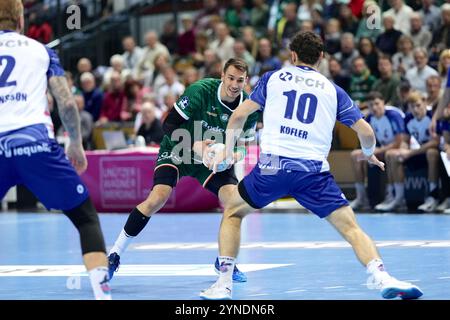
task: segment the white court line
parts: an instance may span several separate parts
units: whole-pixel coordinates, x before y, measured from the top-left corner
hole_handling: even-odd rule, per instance
[[[344,248],[348,248],[352,247],[345,241],[299,241],[297,242],[251,242],[241,244],[241,249],[303,249]],[[212,249],[217,250],[219,245],[215,242],[206,242],[188,243],[156,243],[148,244],[144,243],[131,245],[130,250],[186,250],[201,249],[199,250]],[[424,248],[435,247],[450,248],[450,240],[400,240],[398,241],[377,241],[375,242],[377,246],[387,248],[391,247],[396,248]]]
[[[290,290],[283,292],[286,293],[294,293],[301,292],[305,292],[308,290],[304,289],[299,289],[297,290]]]
[[[213,268],[210,264],[193,264],[153,265],[121,265],[119,269],[114,276],[202,276],[217,276]],[[87,276],[84,266],[80,265],[4,265],[0,267],[0,277],[52,277]],[[239,267],[244,272],[252,272],[289,266],[293,264],[240,264]]]
[[[329,287],[324,287],[322,288],[326,290],[333,289],[346,288],[344,287],[346,286],[333,286]]]

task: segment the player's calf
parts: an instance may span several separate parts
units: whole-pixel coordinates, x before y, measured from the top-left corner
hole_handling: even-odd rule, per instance
[[[111,300],[111,293],[109,285],[109,278],[107,264],[106,251],[105,244],[97,213],[90,199],[88,199],[75,209],[64,211],[65,215],[70,219],[80,234],[81,246],[84,262],[89,274],[91,283],[96,300]]]

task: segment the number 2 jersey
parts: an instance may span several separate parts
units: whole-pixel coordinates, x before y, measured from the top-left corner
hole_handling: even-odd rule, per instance
[[[44,124],[47,130],[48,137],[53,138],[53,127],[48,107],[48,102],[46,96],[48,79],[52,76],[62,76],[64,73],[57,56],[53,51],[42,44],[32,39],[15,32],[9,31],[0,31],[0,134],[6,132],[22,128],[39,124]]]
[[[265,155],[277,156],[279,162],[277,166],[281,169],[289,169],[298,171],[315,172],[329,171],[329,165],[327,159],[331,146],[333,135],[333,129],[337,120],[350,127],[363,116],[358,107],[344,90],[313,69],[305,66],[289,66],[276,71],[270,71],[263,75],[248,98],[259,104],[264,113],[263,118],[264,127],[261,137],[261,159],[266,159]]]

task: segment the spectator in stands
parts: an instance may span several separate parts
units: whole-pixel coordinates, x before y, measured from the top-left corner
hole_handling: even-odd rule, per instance
[[[224,21],[228,26],[230,28],[230,32],[233,37],[237,37],[239,34],[239,29],[244,26],[249,25],[250,21],[250,14],[249,10],[245,6],[244,0],[232,0],[231,5],[227,8],[225,12]]]
[[[431,46],[438,52],[442,50],[450,48],[450,3],[446,3],[441,6],[441,21],[440,25],[433,35],[433,38]]]
[[[247,27],[242,28],[242,40],[244,41],[246,48],[252,55],[255,59],[258,53],[258,44],[259,42],[255,32],[254,28],[250,26],[245,26]]]
[[[269,19],[269,7],[264,0],[253,0],[252,2],[253,4],[250,10],[250,25],[253,26],[255,33],[257,38],[265,37],[267,34],[267,23]],[[247,48],[250,52],[249,48]]]
[[[407,112],[408,110],[408,97],[412,90],[411,86],[408,80],[401,80],[400,84],[397,89],[397,93],[398,99],[393,105],[399,108],[403,112]]]
[[[355,58],[359,56],[359,51],[355,47],[354,38],[353,34],[347,32],[347,33],[342,34],[340,45],[340,51],[333,56],[338,60],[342,67],[346,72],[351,72],[352,68],[352,62]]]
[[[187,57],[193,54],[197,51],[196,44],[196,36],[194,26],[194,22],[192,16],[188,14],[183,14],[181,17],[182,27],[183,25],[183,30],[178,37],[178,54],[182,57]],[[206,49],[206,43],[204,48]]]
[[[170,52],[175,54],[178,50],[178,36],[176,28],[176,25],[173,19],[169,19],[164,22],[161,35],[160,36],[160,41],[169,51]]]
[[[195,26],[196,30],[201,31],[207,32],[213,28],[212,21],[216,18],[214,17],[220,16],[221,12],[220,6],[217,0],[203,0],[203,8],[198,14],[195,19]]]
[[[415,67],[415,64],[413,54],[414,44],[411,38],[407,35],[403,35],[398,39],[397,46],[398,50],[392,57],[393,66],[393,70],[399,74],[399,75],[404,76],[407,71]]]
[[[432,34],[438,29],[441,17],[441,9],[434,5],[434,0],[422,0],[422,8],[419,10],[419,14],[422,16],[424,23],[428,28]]]
[[[141,111],[144,101],[144,96],[151,92],[150,88],[142,85],[142,83],[131,78],[130,78],[125,81],[124,86],[124,90],[127,102],[127,109],[132,115],[131,120],[134,120],[137,114]]]
[[[389,56],[381,56],[378,61],[378,67],[380,75],[380,78],[376,80],[373,85],[372,90],[381,93],[385,100],[387,105],[395,105],[398,99],[397,89],[400,83],[400,79],[397,74],[393,73],[392,63]]]
[[[375,42],[377,38],[381,32],[381,28],[375,25],[377,21],[373,19],[375,15],[381,14],[381,10],[375,1],[371,0],[366,0],[363,5],[362,16],[359,22],[355,37],[358,42],[361,37],[366,37],[370,38],[372,42]]]
[[[142,112],[142,123],[137,132],[136,133],[137,136],[141,136],[145,138],[146,145],[159,145],[163,138],[164,134],[161,123],[155,116],[155,106],[149,102],[143,103],[141,114]]]
[[[413,89],[419,91],[423,94],[427,93],[426,92],[426,79],[433,75],[438,75],[436,70],[427,65],[428,61],[427,49],[418,47],[420,48],[415,48],[413,52],[413,56],[415,61],[415,67],[407,71],[405,77],[410,83]]]
[[[220,78],[221,74],[222,64],[222,62],[217,54],[214,50],[209,49],[205,51],[203,64],[199,69],[200,78],[210,77],[213,78]],[[219,71],[220,68],[220,73]]]
[[[429,132],[428,128],[432,118],[431,111],[427,111],[427,107],[423,95],[417,91],[411,93],[408,98],[410,112],[406,114],[405,121],[405,127],[406,133],[403,139],[403,147],[396,149],[391,149],[386,152],[386,163],[387,169],[391,172],[394,184],[395,196],[391,202],[378,205],[376,209],[382,211],[391,211],[405,206],[404,189],[404,181],[405,177],[404,166],[416,170],[424,167],[428,167],[428,174],[429,192],[423,204],[418,207],[419,210],[426,212],[431,212],[435,210],[438,204],[439,154],[437,148],[439,143],[438,138],[431,138]]]
[[[88,150],[91,149],[92,143],[92,139],[91,141],[93,128],[94,123],[92,115],[88,112],[84,110],[85,104],[84,100],[83,95],[74,95],[74,98],[77,104],[79,112],[80,118],[81,133],[83,148]]]
[[[215,26],[214,32],[215,38],[210,44],[209,49],[214,50],[222,61],[226,61],[234,56],[233,47],[235,39],[230,35],[229,29],[227,25],[222,22],[218,22]]]
[[[297,17],[299,21],[312,20],[312,12],[314,11],[314,7],[318,4],[316,0],[301,0],[299,5],[298,8],[298,13]]]
[[[143,53],[143,49],[140,47],[136,45],[135,40],[132,36],[125,36],[122,41],[122,45],[124,52],[122,55],[124,62],[124,66],[125,68],[133,71],[136,67],[138,63],[142,58]]]
[[[137,80],[141,81],[149,77],[153,72],[155,67],[154,65],[155,57],[159,54],[163,53],[170,57],[170,54],[166,46],[159,42],[158,34],[153,30],[148,32],[145,36],[146,45],[147,45],[144,49],[142,57],[140,61],[137,66],[136,73]]]
[[[164,83],[164,78],[162,72],[165,68],[170,67],[170,57],[165,53],[161,52],[156,55],[154,59],[155,59],[153,63],[154,67],[153,71],[147,75],[144,82],[144,86],[151,88],[153,92],[157,92]]]
[[[193,83],[199,80],[200,79],[199,75],[199,71],[196,68],[192,67],[188,67],[188,68],[184,70],[182,78],[182,83],[185,87],[186,88]]]
[[[131,74],[131,70],[125,68],[125,61],[122,55],[116,54],[110,57],[110,67],[108,67],[103,75],[103,79],[102,88],[105,89],[109,87],[110,82],[112,73],[115,72],[119,73],[121,76],[122,82],[126,82],[125,81]]]
[[[378,61],[378,55],[375,48],[374,44],[370,38],[366,37],[361,37],[359,43],[358,50],[360,54],[364,59],[368,68],[373,76],[377,78],[378,76],[379,78]]]
[[[82,92],[79,88],[74,85],[73,76],[73,74],[69,71],[65,71],[65,76],[69,87],[73,95],[77,95],[82,94]]]
[[[328,53],[332,55],[340,51],[340,45],[341,33],[339,20],[332,18],[326,23],[324,38],[324,42],[325,48]]]
[[[351,10],[347,5],[342,5],[342,3],[339,7],[339,13],[338,20],[340,21],[341,27],[342,32],[347,33],[355,34],[357,30],[358,26],[358,21],[353,14]]]
[[[394,19],[394,28],[404,34],[410,34],[410,18],[414,10],[409,6],[405,4],[403,0],[388,0],[389,3],[392,9],[387,10],[385,14],[392,16]]]
[[[300,28],[300,23],[297,17],[297,6],[295,2],[291,2],[286,4],[283,10],[283,15],[281,19],[276,23],[274,42],[278,48],[282,49],[287,48],[288,43],[292,37]]]
[[[282,65],[280,59],[277,57],[272,55],[272,45],[269,39],[265,38],[259,39],[258,53],[255,64],[253,69],[250,73],[251,77],[251,85],[255,84],[261,75],[268,71],[280,69]]]
[[[44,13],[40,13],[38,14],[34,12],[30,14],[30,24],[28,29],[27,36],[40,42],[44,44],[48,44],[52,40],[53,36],[53,29],[48,19]]]
[[[410,31],[410,35],[415,47],[421,47],[428,48],[431,43],[432,39],[432,34],[427,28],[423,26],[423,22],[422,17],[419,12],[414,12],[411,14],[410,21],[411,26]]]
[[[330,56],[329,61],[329,72],[333,82],[337,84],[340,87],[346,92],[348,92],[350,87],[350,83],[351,79],[349,74],[343,70],[339,62],[336,58]]]
[[[155,90],[156,96],[156,100],[158,105],[162,105],[165,96],[169,93],[171,93],[176,96],[180,96],[184,92],[185,88],[183,84],[178,80],[178,77],[175,71],[172,67],[167,67],[163,69],[162,74],[164,78],[164,83],[156,92]]]
[[[391,14],[384,13],[383,18],[384,32],[379,35],[376,40],[376,45],[379,50],[383,53],[391,56],[397,52],[397,41],[402,36],[402,32],[394,28],[395,21],[395,17]],[[401,0],[392,0],[395,1],[403,1]]]
[[[436,110],[438,104],[441,97],[441,78],[438,76],[431,76],[427,78],[426,83],[426,105],[430,107],[433,112]]]
[[[93,121],[95,122],[99,119],[100,115],[101,108],[103,103],[103,95],[102,91],[98,88],[96,86],[95,78],[93,74],[89,72],[86,72],[81,75],[81,87],[84,100],[84,110],[92,115]]]
[[[156,109],[157,113],[157,119],[159,116],[160,121],[164,123],[164,121],[176,102],[179,98],[180,97],[169,92],[164,98],[164,104],[158,108]]]
[[[77,73],[75,77],[75,85],[78,87],[82,86],[81,85],[80,78],[83,73],[88,72],[92,72],[92,64],[90,60],[88,58],[84,57],[82,58],[80,58],[77,63]]]
[[[386,107],[383,96],[377,92],[371,92],[367,98],[370,113],[367,118],[367,122],[371,125],[375,133],[377,142],[377,146],[374,153],[378,159],[384,159],[387,151],[391,149],[398,149],[402,141],[402,136],[405,132],[404,125],[404,114],[396,108]],[[366,163],[358,161],[362,153],[360,149],[352,151],[351,156],[355,178],[356,197],[349,205],[354,209],[369,209],[369,199],[366,192],[365,185],[365,181]],[[391,203],[394,198],[394,189],[392,173],[387,169],[387,176],[388,180],[385,201],[381,204]]]
[[[243,41],[239,39],[235,40],[233,48],[234,54],[235,57],[244,60],[248,66],[250,70],[254,67],[255,62],[255,58],[248,52]]]
[[[122,81],[121,76],[118,72],[112,72],[110,86],[107,92],[105,93],[99,119],[96,123],[96,125],[103,125],[109,122],[115,122],[126,121],[131,119],[131,114],[127,110],[127,103]]]
[[[441,53],[439,57],[438,69],[439,75],[441,79],[442,89],[445,89],[445,87],[447,83],[448,77],[447,78],[448,71],[450,67],[450,49],[446,49],[441,52]]]
[[[363,109],[367,106],[362,102],[365,102],[367,98],[368,93],[370,92],[373,85],[376,79],[370,72],[366,65],[365,61],[363,57],[358,57],[353,60],[353,67],[351,77],[349,94],[352,99]]]
[[[193,63],[195,67],[200,68],[202,65],[204,61],[204,54],[207,49],[208,51],[209,42],[207,34],[203,32],[200,32],[196,31],[195,36],[195,53],[192,54]]]

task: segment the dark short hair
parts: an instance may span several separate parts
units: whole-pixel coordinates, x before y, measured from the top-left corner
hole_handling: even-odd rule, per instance
[[[367,95],[366,100],[368,101],[372,101],[376,99],[381,99],[379,100],[385,101],[385,99],[381,93],[377,91],[372,91]]]
[[[223,73],[226,73],[227,69],[231,66],[235,67],[237,69],[242,72],[245,72],[248,76],[249,72],[249,69],[247,63],[243,60],[239,58],[230,58],[225,64],[223,68]]]
[[[322,39],[316,34],[310,31],[301,31],[294,35],[290,42],[289,49],[297,54],[299,60],[304,63],[312,65],[316,64],[319,59],[321,54],[324,50],[324,45]]]

